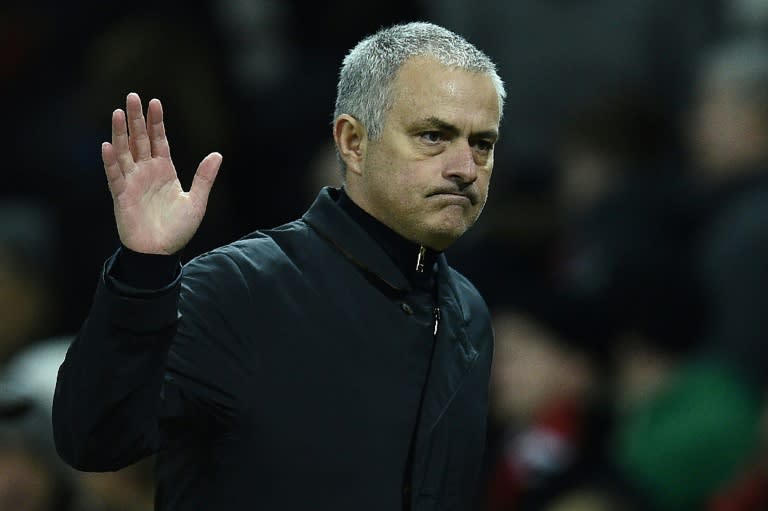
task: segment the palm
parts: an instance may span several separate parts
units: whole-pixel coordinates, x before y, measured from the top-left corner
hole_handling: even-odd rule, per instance
[[[119,236],[125,246],[137,252],[157,254],[170,254],[178,251],[186,245],[199,227],[205,212],[208,196],[221,162],[221,155],[212,152],[199,165],[189,192],[183,191],[172,162],[163,124],[162,106],[158,100],[152,100],[148,106],[146,122],[138,95],[130,94],[126,101],[126,112],[117,109],[112,115],[112,143],[103,143],[102,155],[114,204],[114,210]]]

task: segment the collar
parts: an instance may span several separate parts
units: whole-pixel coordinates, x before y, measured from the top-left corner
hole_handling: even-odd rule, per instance
[[[320,192],[312,205],[302,218],[320,234],[334,244],[342,253],[356,264],[378,277],[395,290],[402,291],[411,291],[424,275],[428,280],[433,274],[436,267],[442,267],[447,265],[443,254],[422,247],[403,238],[353,203],[341,189],[325,187]],[[417,271],[417,263],[421,263],[421,271]]]
[[[426,286],[431,287],[430,281],[435,271],[436,260],[440,253],[419,244],[406,239],[368,213],[357,205],[342,188],[336,203],[354,220],[383,248],[412,285],[421,287]]]

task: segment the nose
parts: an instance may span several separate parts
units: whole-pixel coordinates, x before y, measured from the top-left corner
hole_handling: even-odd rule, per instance
[[[477,178],[477,165],[474,158],[473,149],[467,141],[463,141],[455,145],[449,153],[449,159],[446,163],[444,174],[445,177],[462,185],[468,185],[473,183]]]

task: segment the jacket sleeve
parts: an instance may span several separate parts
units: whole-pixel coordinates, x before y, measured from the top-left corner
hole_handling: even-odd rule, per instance
[[[192,262],[165,288],[139,294],[128,294],[110,278],[110,268],[115,258],[108,260],[98,285],[91,310],[70,348],[59,370],[52,411],[54,438],[58,454],[74,468],[87,471],[104,471],[120,469],[162,449],[169,436],[200,429],[210,422],[223,420],[232,407],[226,385],[219,376],[229,368],[216,366],[219,351],[228,344],[231,336],[230,313],[221,311],[239,297],[233,288],[231,279],[220,276],[228,270],[219,263],[232,264],[231,259],[222,255],[206,257]]]

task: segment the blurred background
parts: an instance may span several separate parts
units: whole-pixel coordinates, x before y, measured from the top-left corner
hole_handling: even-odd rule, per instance
[[[52,449],[49,412],[57,368],[70,341],[87,314],[101,266],[118,245],[99,147],[110,135],[110,113],[132,92],[162,99],[174,161],[186,188],[201,157],[216,149],[226,156],[202,227],[184,254],[184,260],[260,228],[272,227],[302,215],[322,185],[338,185],[330,126],[337,73],[345,53],[367,34],[398,21],[429,20],[459,32],[496,60],[508,92],[489,203],[475,228],[447,252],[449,260],[479,287],[493,313],[496,342],[486,461],[476,500],[476,511],[608,511],[617,510],[744,511],[768,509],[768,410],[765,392],[768,381],[768,203],[768,0],[452,0],[371,2],[282,0],[135,1],[125,5],[103,2],[96,8],[69,2],[5,0],[0,7],[0,90],[4,99],[0,138],[5,169],[0,194],[0,511],[148,511],[152,509],[152,459],[112,474],[80,474],[63,466]]]

